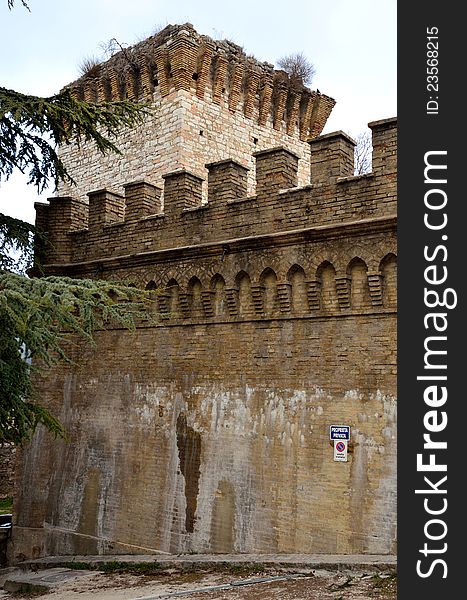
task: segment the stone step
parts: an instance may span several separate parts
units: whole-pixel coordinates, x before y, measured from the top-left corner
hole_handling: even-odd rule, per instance
[[[7,575],[3,585],[3,589],[9,592],[22,593],[28,593],[45,592],[58,587],[64,583],[77,578],[84,577],[92,577],[95,572],[87,570],[78,570],[58,567],[54,567],[33,571],[20,571],[16,569]]]

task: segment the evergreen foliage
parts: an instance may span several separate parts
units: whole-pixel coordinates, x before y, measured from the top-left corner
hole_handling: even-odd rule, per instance
[[[30,278],[25,275],[33,260],[35,240],[44,241],[32,225],[0,213],[0,442],[23,443],[30,438],[40,423],[55,435],[65,436],[65,431],[55,416],[41,406],[34,389],[34,379],[59,360],[70,361],[66,348],[81,341],[93,343],[93,331],[110,323],[134,329],[136,319],[149,318],[148,305],[150,293],[137,289],[104,281],[80,280],[63,277]],[[132,127],[143,120],[149,109],[144,105],[128,101],[108,102],[98,104],[85,102],[76,97],[70,87],[46,99],[0,87],[0,180],[7,180],[15,168],[29,175],[29,183],[36,186],[39,192],[45,189],[50,181],[74,181],[56,151],[60,144],[80,144],[84,141],[93,141],[102,153],[112,152],[121,153],[114,142],[121,127]],[[15,0],[7,0],[9,9],[13,8]],[[21,0],[22,5],[29,10],[27,0]]]
[[[32,265],[34,249],[33,247],[35,232],[35,227],[29,223],[23,221],[0,213],[0,271],[6,271],[25,274],[28,268]]]
[[[32,376],[36,376],[60,360],[71,362],[65,347],[82,340],[92,344],[94,331],[111,323],[134,329],[136,319],[148,317],[149,294],[138,289],[105,281],[79,280],[61,277],[30,278],[10,273],[0,273],[0,442],[21,443],[28,439],[40,422],[54,434],[63,435],[64,431],[56,418],[38,404],[34,392]]]
[[[68,172],[56,150],[57,145],[74,143],[79,146],[82,141],[93,140],[102,153],[112,152],[121,153],[111,138],[116,136],[120,127],[132,127],[143,120],[149,109],[144,105],[125,100],[95,104],[77,99],[69,87],[56,95],[46,98],[23,94],[0,86],[0,180],[9,178],[15,168],[29,175],[29,183],[35,185],[39,192],[43,191],[51,179],[56,183],[60,180],[73,182],[72,176]]]

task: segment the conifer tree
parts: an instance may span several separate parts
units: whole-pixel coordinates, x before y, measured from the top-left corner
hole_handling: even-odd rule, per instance
[[[29,277],[25,274],[32,265],[35,239],[42,234],[30,224],[0,213],[0,441],[20,444],[29,439],[39,424],[45,425],[51,432],[62,436],[66,433],[56,417],[44,408],[34,389],[33,378],[58,361],[70,361],[66,349],[72,339],[80,338],[92,344],[94,330],[113,322],[133,329],[137,318],[149,318],[147,292],[123,285],[104,281],[71,279],[64,277]],[[15,169],[27,174],[31,183],[41,192],[50,182],[67,181],[73,183],[72,175],[68,172],[57,151],[59,144],[79,144],[85,141],[93,141],[102,153],[119,151],[114,141],[121,127],[132,127],[143,119],[148,110],[145,105],[124,101],[97,104],[81,101],[68,89],[47,98],[28,95],[0,87],[0,180],[7,180]],[[14,0],[7,0],[10,10],[14,5]],[[20,2],[29,10],[26,0]]]
[[[0,272],[0,443],[7,441],[19,444],[30,438],[39,423],[43,424],[53,433],[60,435],[66,434],[57,419],[41,406],[33,385],[34,378],[59,361],[71,362],[66,347],[76,341],[76,337],[92,344],[94,330],[116,323],[134,330],[136,318],[148,318],[147,293],[138,289],[105,281],[85,280],[60,277],[31,278],[7,272]]]
[[[92,140],[102,153],[113,152],[121,153],[113,140],[121,127],[132,127],[143,119],[148,110],[146,106],[126,100],[109,102],[98,104],[82,101],[75,97],[69,87],[56,95],[46,98],[23,94],[16,91],[0,87],[0,181],[8,179],[15,168],[29,175],[29,183],[35,185],[39,192],[43,191],[49,182],[67,181],[74,182],[58,154],[56,146],[73,143],[79,145],[84,141]]]

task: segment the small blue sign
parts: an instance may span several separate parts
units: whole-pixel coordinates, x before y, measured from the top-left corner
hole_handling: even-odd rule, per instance
[[[330,440],[350,440],[350,426],[342,425],[336,426],[338,425],[330,425]]]

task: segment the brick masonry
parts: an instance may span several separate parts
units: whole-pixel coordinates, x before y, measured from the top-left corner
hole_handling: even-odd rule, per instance
[[[12,444],[5,443],[0,445],[0,499],[10,498],[13,496],[14,484],[16,449]]]
[[[48,231],[51,244],[42,251],[46,273],[124,280],[153,291],[158,325],[141,322],[135,333],[113,328],[96,333],[96,347],[71,346],[74,365],[57,368],[38,384],[43,402],[57,414],[69,431],[69,441],[56,441],[40,430],[23,454],[18,474],[12,556],[165,552],[350,553],[393,554],[396,547],[396,120],[388,119],[370,124],[373,134],[373,173],[355,178],[352,173],[353,141],[341,132],[296,141],[295,147],[276,138],[269,148],[259,147],[244,161],[229,140],[198,167],[202,157],[186,154],[181,164],[160,171],[160,179],[122,169],[122,187],[94,190],[94,173],[89,173],[88,201],[65,194],[37,207],[37,222]],[[172,77],[157,80],[167,106],[193,96],[212,107],[225,91],[213,75],[211,50],[192,33],[171,36],[198,65],[196,81],[187,75],[186,60],[172,59]],[[242,66],[232,72],[227,105],[220,108],[233,120],[241,105],[244,120],[257,109],[245,90],[256,87],[253,78],[241,85]],[[330,424],[350,424],[352,433],[348,463],[335,463],[328,433]],[[156,53],[158,69],[167,69],[166,58],[179,52],[164,43]],[[257,115],[264,132],[278,128],[282,109],[269,124],[260,103]],[[221,52],[214,63],[221,79],[229,72]],[[108,162],[96,167],[96,177],[104,177]],[[188,146],[178,144],[168,150],[183,153]],[[171,97],[172,79],[180,89]],[[211,76],[211,95],[203,88]]]

